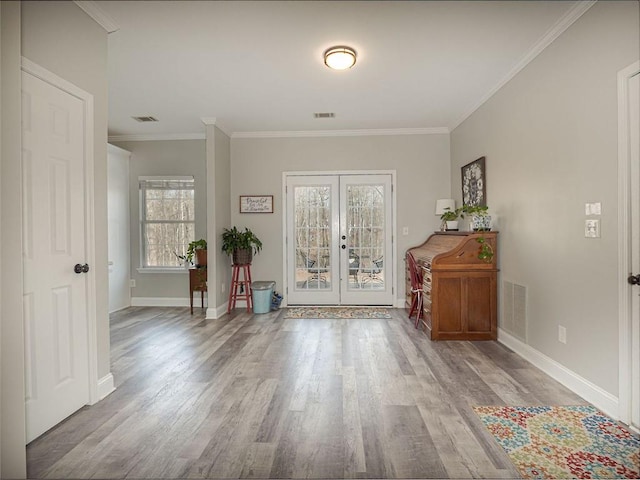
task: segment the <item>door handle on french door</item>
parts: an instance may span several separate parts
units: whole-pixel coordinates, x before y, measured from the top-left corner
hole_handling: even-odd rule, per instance
[[[84,265],[78,264],[77,263],[74,267],[74,271],[76,274],[87,273],[89,270],[89,266],[86,262]]]
[[[341,246],[342,249],[346,249],[346,245],[344,244],[342,245]]]
[[[640,274],[636,275],[630,275],[628,278],[628,283],[632,285],[640,285]]]

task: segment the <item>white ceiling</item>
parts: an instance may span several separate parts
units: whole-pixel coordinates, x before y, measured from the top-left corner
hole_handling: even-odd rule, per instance
[[[574,21],[593,3],[569,1],[355,1],[256,2],[242,1],[96,1],[92,6],[120,29],[109,35],[109,134],[112,139],[198,136],[204,133],[202,118],[216,118],[216,124],[230,135],[269,135],[273,132],[315,132],[333,130],[359,130],[448,131],[456,126]],[[332,71],[323,64],[322,52],[334,45],[350,45],[358,52],[357,64],[348,71]],[[159,119],[159,123],[137,123],[131,116],[151,115]],[[313,119],[313,112],[335,112],[334,119]]]

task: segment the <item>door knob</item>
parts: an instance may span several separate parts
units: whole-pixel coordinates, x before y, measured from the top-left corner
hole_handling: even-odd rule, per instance
[[[628,283],[632,285],[640,285],[640,274],[636,275],[630,275],[628,278]]]
[[[341,238],[342,240],[346,240],[346,235],[342,235]]]
[[[85,263],[84,265],[78,264],[77,263],[74,267],[74,271],[76,274],[87,273],[89,270],[89,265]]]
[[[341,247],[342,249],[346,249],[346,245],[344,243]]]

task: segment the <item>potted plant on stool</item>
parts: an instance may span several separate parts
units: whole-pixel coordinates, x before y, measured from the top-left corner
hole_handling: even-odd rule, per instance
[[[233,265],[247,265],[252,263],[253,254],[258,254],[262,248],[262,243],[252,231],[245,227],[244,231],[240,231],[235,226],[230,229],[224,229],[222,236],[222,251],[232,256]]]

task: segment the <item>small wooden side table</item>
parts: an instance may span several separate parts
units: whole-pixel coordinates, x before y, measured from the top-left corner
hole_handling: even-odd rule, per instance
[[[205,267],[195,268],[189,269],[190,300],[190,304],[191,314],[193,314],[193,297],[194,291],[199,291],[201,294],[201,307],[204,308],[204,292],[207,292],[207,270],[206,265]]]

